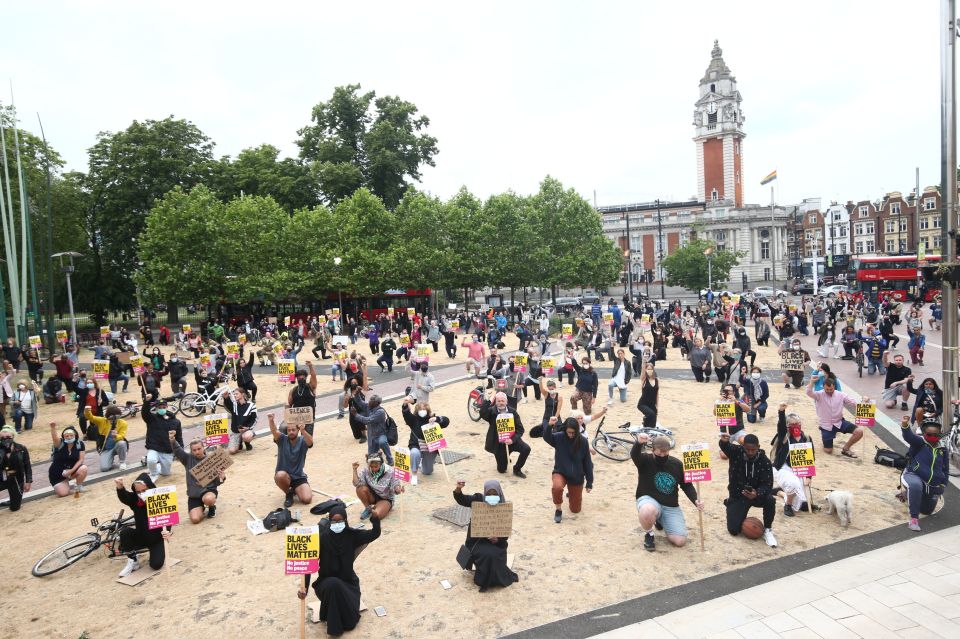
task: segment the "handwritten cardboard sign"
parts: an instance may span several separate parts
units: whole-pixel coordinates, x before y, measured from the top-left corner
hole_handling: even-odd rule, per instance
[[[302,424],[306,425],[313,423],[313,409],[309,406],[304,407],[285,407],[284,412],[284,422],[289,425],[293,424],[297,425]]]
[[[512,533],[513,505],[510,501],[493,506],[483,502],[472,502],[471,507],[470,535],[474,537],[488,537],[508,538]]]
[[[175,486],[167,486],[147,490],[141,493],[146,505],[149,530],[179,524],[179,516],[176,490]]]
[[[781,370],[801,372],[804,370],[804,351],[791,351],[793,350],[781,353]]]
[[[797,477],[812,477],[816,475],[815,469],[814,452],[812,443],[807,442],[789,444],[789,459],[791,467]]]
[[[688,483],[692,482],[709,481],[712,479],[710,464],[710,453],[708,444],[704,443],[696,443],[692,444],[687,444],[682,446],[682,458],[684,474],[684,481]]]
[[[319,526],[294,527],[292,526],[285,529],[286,536],[284,570],[287,575],[313,574],[319,571],[320,549],[320,537]]]
[[[196,465],[189,471],[196,481],[202,486],[206,486],[218,476],[218,473],[224,471],[233,464],[233,459],[224,448],[218,447],[207,452],[203,460]]]

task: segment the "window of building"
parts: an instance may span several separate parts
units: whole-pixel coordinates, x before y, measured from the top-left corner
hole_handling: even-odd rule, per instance
[[[866,240],[865,243],[865,252],[867,253],[871,253],[875,252],[875,244],[873,240]]]
[[[890,208],[890,214],[893,215],[899,215],[901,211],[899,202],[892,202]]]
[[[767,240],[761,242],[760,255],[761,259],[770,259],[770,242]]]
[[[939,249],[941,246],[941,242],[942,238],[939,234],[933,236],[933,244],[934,248]]]
[[[718,193],[717,189],[713,189],[711,193],[711,197],[712,201],[716,201],[720,198],[718,198]]]
[[[865,223],[865,233],[868,234],[873,234],[875,231],[874,222],[870,221],[870,222]]]
[[[642,250],[642,239],[640,236],[631,234],[630,243],[630,247],[632,251],[639,252]]]
[[[891,254],[896,252],[896,241],[893,239],[887,239],[885,245],[885,249],[886,253]]]
[[[859,223],[855,224],[855,234],[858,235],[863,235],[864,233],[864,226],[862,223]]]
[[[771,269],[769,268],[764,268],[764,279],[765,281],[769,281],[772,279],[771,274]]]
[[[714,232],[714,238],[717,242],[721,242],[726,240],[726,238],[725,231],[721,230],[719,230]]]
[[[809,217],[809,223],[812,224],[817,224],[817,218],[816,214],[811,214]]]
[[[725,244],[717,244],[716,247],[717,251],[724,251],[727,249],[726,248]]]
[[[859,207],[859,217],[861,218],[865,218],[869,217],[869,207],[867,206],[863,206]]]
[[[859,254],[863,253],[863,242],[856,242],[855,245],[855,254]]]
[[[930,237],[926,237],[921,239],[921,240],[924,245],[926,250],[930,250],[932,245]]]
[[[941,218],[938,216],[933,216],[932,221],[932,227],[935,228],[940,228],[941,226]]]
[[[770,231],[767,229],[762,229],[759,231],[759,235],[761,239],[768,239],[770,236]]]
[[[833,220],[838,223],[841,219],[841,213],[836,211],[833,214]]]
[[[896,231],[895,222],[894,220],[887,220],[885,223],[885,232],[888,233],[892,233]]]
[[[830,228],[830,238],[832,239],[836,237],[837,235],[837,229],[832,225],[828,228]]]
[[[710,87],[710,91],[711,93],[715,93],[716,91],[715,84],[711,84]]]
[[[710,129],[715,128],[717,123],[717,112],[712,113],[708,113],[707,128]]]
[[[928,229],[930,226],[930,220],[929,216],[922,216],[919,221],[919,228],[922,230]]]
[[[839,237],[843,238],[847,237],[847,226],[843,225],[839,227]]]
[[[923,204],[923,210],[927,211],[936,210],[936,198],[925,198]]]
[[[845,255],[846,255],[848,251],[847,250],[847,244],[844,243],[839,245],[839,252],[834,254]]]
[[[818,229],[815,232],[815,236],[818,240],[822,238],[823,237],[822,230]]]
[[[813,235],[812,231],[807,230],[805,234],[805,238],[807,242],[808,242],[812,241],[813,237]]]
[[[906,219],[900,219],[899,222],[899,228],[900,232],[907,232],[908,228],[908,220]]]

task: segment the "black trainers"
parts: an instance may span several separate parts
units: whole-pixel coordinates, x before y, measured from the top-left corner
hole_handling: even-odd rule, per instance
[[[789,517],[793,517],[795,516],[795,512],[793,508],[790,504],[785,504],[784,507],[783,511],[785,516]]]
[[[361,436],[358,440],[358,443],[362,444],[367,442],[367,438],[365,436]]]
[[[288,490],[285,497],[284,504],[284,508],[289,508],[293,505],[294,495],[294,490]]]
[[[901,402],[900,406],[900,410],[905,411],[909,410],[908,409],[908,404],[905,402]]]
[[[562,510],[558,509],[556,510],[555,511],[554,520],[557,524],[561,523],[562,517]]]
[[[248,451],[252,450],[252,446],[251,442],[248,442],[244,441],[244,448]]]
[[[643,545],[645,550],[651,552],[655,551],[655,540],[653,532],[649,532],[645,533]]]
[[[215,517],[216,515],[216,505],[213,505],[208,507],[206,517],[211,519]]]
[[[658,520],[656,521],[655,522],[655,529],[659,531],[663,531],[663,527],[659,520]]]
[[[520,478],[524,478],[525,479],[527,477],[525,473],[520,469],[515,466],[513,472],[514,475]]]

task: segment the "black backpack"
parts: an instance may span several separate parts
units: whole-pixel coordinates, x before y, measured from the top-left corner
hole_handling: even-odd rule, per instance
[[[389,445],[394,446],[398,444],[398,428],[396,422],[391,416],[387,415],[386,422],[387,440]]]
[[[875,463],[899,469],[907,468],[908,458],[904,455],[889,449],[882,449],[876,446],[876,451],[874,459]]]
[[[293,517],[289,509],[285,508],[279,508],[266,515],[263,519],[263,525],[265,529],[272,532],[284,530],[294,521]]]

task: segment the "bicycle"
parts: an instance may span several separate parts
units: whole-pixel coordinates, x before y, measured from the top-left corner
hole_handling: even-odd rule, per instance
[[[32,575],[36,577],[43,577],[60,571],[94,552],[103,545],[106,549],[106,556],[110,559],[126,559],[126,555],[121,553],[119,545],[119,533],[125,527],[134,526],[134,518],[132,514],[124,518],[122,508],[118,515],[104,523],[100,523],[96,518],[91,519],[90,524],[97,530],[74,538],[60,545],[49,552],[36,562],[31,571]]]
[[[143,404],[138,404],[132,401],[127,401],[123,406],[119,406],[121,411],[119,417],[124,419],[134,417],[139,414],[143,408]],[[162,398],[162,400],[168,402],[168,410],[175,414],[178,410],[177,404],[184,395],[183,393],[177,393],[172,396]]]
[[[605,416],[598,425],[592,444],[593,449],[602,456],[615,461],[621,462],[630,459],[630,455],[633,445],[638,443],[638,435],[645,434],[652,440],[654,437],[663,436],[669,439],[671,450],[676,444],[673,432],[665,428],[634,426],[629,422],[619,426],[616,434],[605,432],[601,429],[605,421]]]
[[[953,418],[950,432],[945,437],[948,454],[948,458],[950,462],[949,469],[950,476],[960,476],[960,407],[954,406]]]
[[[863,343],[861,340],[857,340],[856,345],[856,349],[855,360],[857,367],[858,371],[858,375],[862,378],[865,365],[863,350]]]
[[[477,422],[481,420],[480,409],[485,398],[486,385],[481,384],[471,389],[468,396],[467,411],[468,415],[472,421]],[[484,378],[488,381],[492,381],[496,379],[492,376],[488,375]],[[478,376],[477,379],[485,379]]]
[[[178,409],[185,417],[198,417],[210,408],[210,412],[216,412],[218,407],[224,407],[223,396],[233,390],[228,386],[224,386],[215,390],[213,394],[209,394],[205,391],[187,393],[180,398]]]

